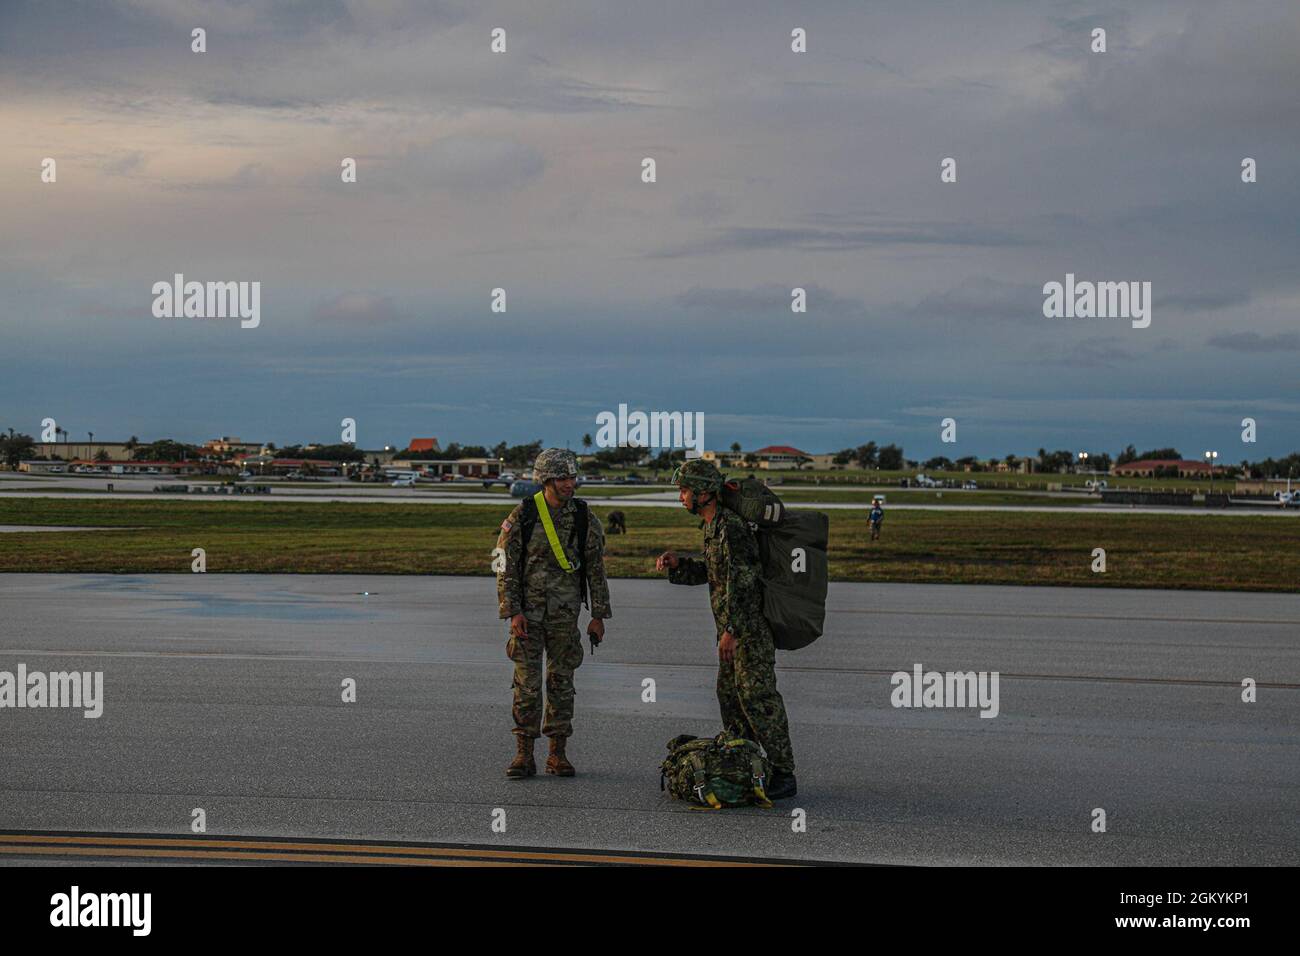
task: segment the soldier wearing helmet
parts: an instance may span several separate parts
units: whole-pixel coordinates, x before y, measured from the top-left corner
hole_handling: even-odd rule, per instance
[[[672,482],[679,486],[679,500],[686,509],[700,518],[704,536],[704,560],[682,557],[670,551],[657,558],[656,569],[669,572],[670,583],[686,585],[708,584],[717,633],[719,664],[716,689],[724,727],[729,734],[758,742],[766,751],[772,766],[772,777],[765,791],[772,800],[795,796],[797,791],[785,704],[776,686],[774,637],[764,615],[760,556],[757,542],[748,524],[736,513],[721,505],[720,494],[725,479],[711,461],[691,458],[674,471]]]
[[[574,672],[585,657],[577,624],[585,596],[592,611],[588,631],[595,645],[605,636],[604,620],[612,616],[603,558],[604,536],[599,520],[574,493],[577,475],[577,459],[569,450],[553,448],[540,452],[533,466],[534,478],[544,489],[516,506],[502,524],[496,547],[505,553],[502,570],[498,573],[499,616],[511,623],[506,653],[514,663],[513,718],[518,752],[505,773],[512,778],[535,775],[534,742],[539,735],[550,737],[550,752],[544,769],[550,774],[573,777],[575,771],[566,754],[566,739],[571,735],[574,706]],[[543,708],[543,652],[545,656],[545,700]]]

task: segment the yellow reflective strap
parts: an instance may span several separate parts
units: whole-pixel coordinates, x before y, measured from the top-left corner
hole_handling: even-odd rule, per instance
[[[561,545],[543,492],[539,491],[533,497],[550,546],[561,568],[567,573],[573,573],[575,569],[570,564]]]

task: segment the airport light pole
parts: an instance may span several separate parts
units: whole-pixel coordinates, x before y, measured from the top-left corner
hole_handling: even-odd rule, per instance
[[[1081,451],[1077,453],[1080,469],[1086,468],[1087,462],[1089,456],[1086,451]]]
[[[1207,450],[1205,454],[1210,474],[1210,493],[1213,494],[1213,473],[1214,461],[1220,454],[1216,451]]]

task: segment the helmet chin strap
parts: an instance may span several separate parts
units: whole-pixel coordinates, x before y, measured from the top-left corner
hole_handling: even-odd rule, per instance
[[[700,494],[715,494],[710,492],[700,492],[692,489],[692,503],[688,510],[693,514],[698,515],[702,504],[699,498]]]

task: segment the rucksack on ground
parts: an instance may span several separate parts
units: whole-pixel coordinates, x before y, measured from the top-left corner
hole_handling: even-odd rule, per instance
[[[700,738],[687,734],[679,735],[668,742],[669,756],[661,763],[661,791],[666,789],[672,798],[685,801],[700,809],[722,809],[726,807],[753,805],[765,808],[773,807],[765,792],[769,768],[765,753],[757,743],[746,739],[732,738],[724,732],[713,738]]]
[[[725,481],[719,495],[720,503],[754,526],[759,547],[764,587],[764,615],[773,631],[775,647],[790,651],[806,646],[816,640],[823,631],[828,587],[828,554],[829,520],[826,514],[814,511],[790,511],[762,481],[751,479]]]

